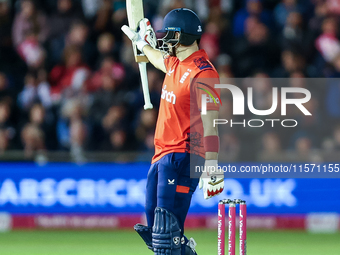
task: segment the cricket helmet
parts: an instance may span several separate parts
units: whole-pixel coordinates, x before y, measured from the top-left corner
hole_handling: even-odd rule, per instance
[[[199,18],[196,13],[189,9],[185,8],[179,8],[171,11],[165,16],[162,29],[156,32],[162,32],[167,34],[162,38],[163,42],[170,43],[179,43],[183,45],[188,46],[194,43],[195,41],[200,39],[202,34],[202,24]],[[175,33],[177,32],[181,33],[179,39],[175,39]]]

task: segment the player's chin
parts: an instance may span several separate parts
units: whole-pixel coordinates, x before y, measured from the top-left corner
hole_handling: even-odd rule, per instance
[[[169,55],[175,57],[176,57],[176,49],[173,47],[171,47],[169,51]]]

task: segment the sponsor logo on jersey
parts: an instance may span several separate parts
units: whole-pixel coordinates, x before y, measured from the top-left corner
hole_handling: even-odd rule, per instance
[[[212,68],[211,64],[203,57],[198,58],[194,59],[194,62],[197,67],[201,70],[207,69],[208,68]]]
[[[173,92],[173,91],[170,92],[166,90],[167,85],[164,85],[163,89],[162,87],[162,93],[161,98],[166,100],[168,102],[174,104],[176,103],[176,96]]]
[[[174,185],[175,179],[170,180],[169,178],[168,181],[169,186],[170,185]]]
[[[200,89],[207,93],[208,95],[207,99],[207,103],[211,103],[214,102],[216,106],[219,103],[221,103],[222,106],[222,103],[220,97],[216,90],[210,86],[206,84],[201,82],[196,82],[201,85],[203,86],[197,88]],[[210,91],[211,91],[216,95],[216,99],[213,95]]]

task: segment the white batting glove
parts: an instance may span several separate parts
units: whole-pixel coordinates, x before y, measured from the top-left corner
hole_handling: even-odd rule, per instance
[[[145,18],[139,21],[139,31],[137,32],[125,25],[122,26],[121,29],[137,47],[143,53],[143,49],[146,45],[150,45],[152,48],[156,48],[157,43],[155,33],[151,25],[150,21],[146,18]]]
[[[204,199],[208,199],[219,194],[223,192],[224,186],[224,173],[219,171],[217,167],[218,166],[217,161],[218,160],[206,160],[205,163],[205,169],[206,171],[202,173],[199,184],[199,189],[203,189]]]

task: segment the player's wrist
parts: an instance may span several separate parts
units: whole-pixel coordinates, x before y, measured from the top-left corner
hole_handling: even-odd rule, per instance
[[[218,164],[218,160],[216,159],[206,159],[205,162],[205,166],[210,167],[216,167]]]
[[[143,50],[145,46],[149,45],[147,42],[142,39],[140,41],[139,39],[136,43],[137,48],[144,54]]]
[[[218,161],[215,159],[207,159],[209,160],[205,160],[205,166],[206,176],[209,177],[213,175],[217,170],[218,166]]]
[[[206,153],[205,151],[205,160],[218,160],[218,153],[216,152],[211,152],[207,151]]]

